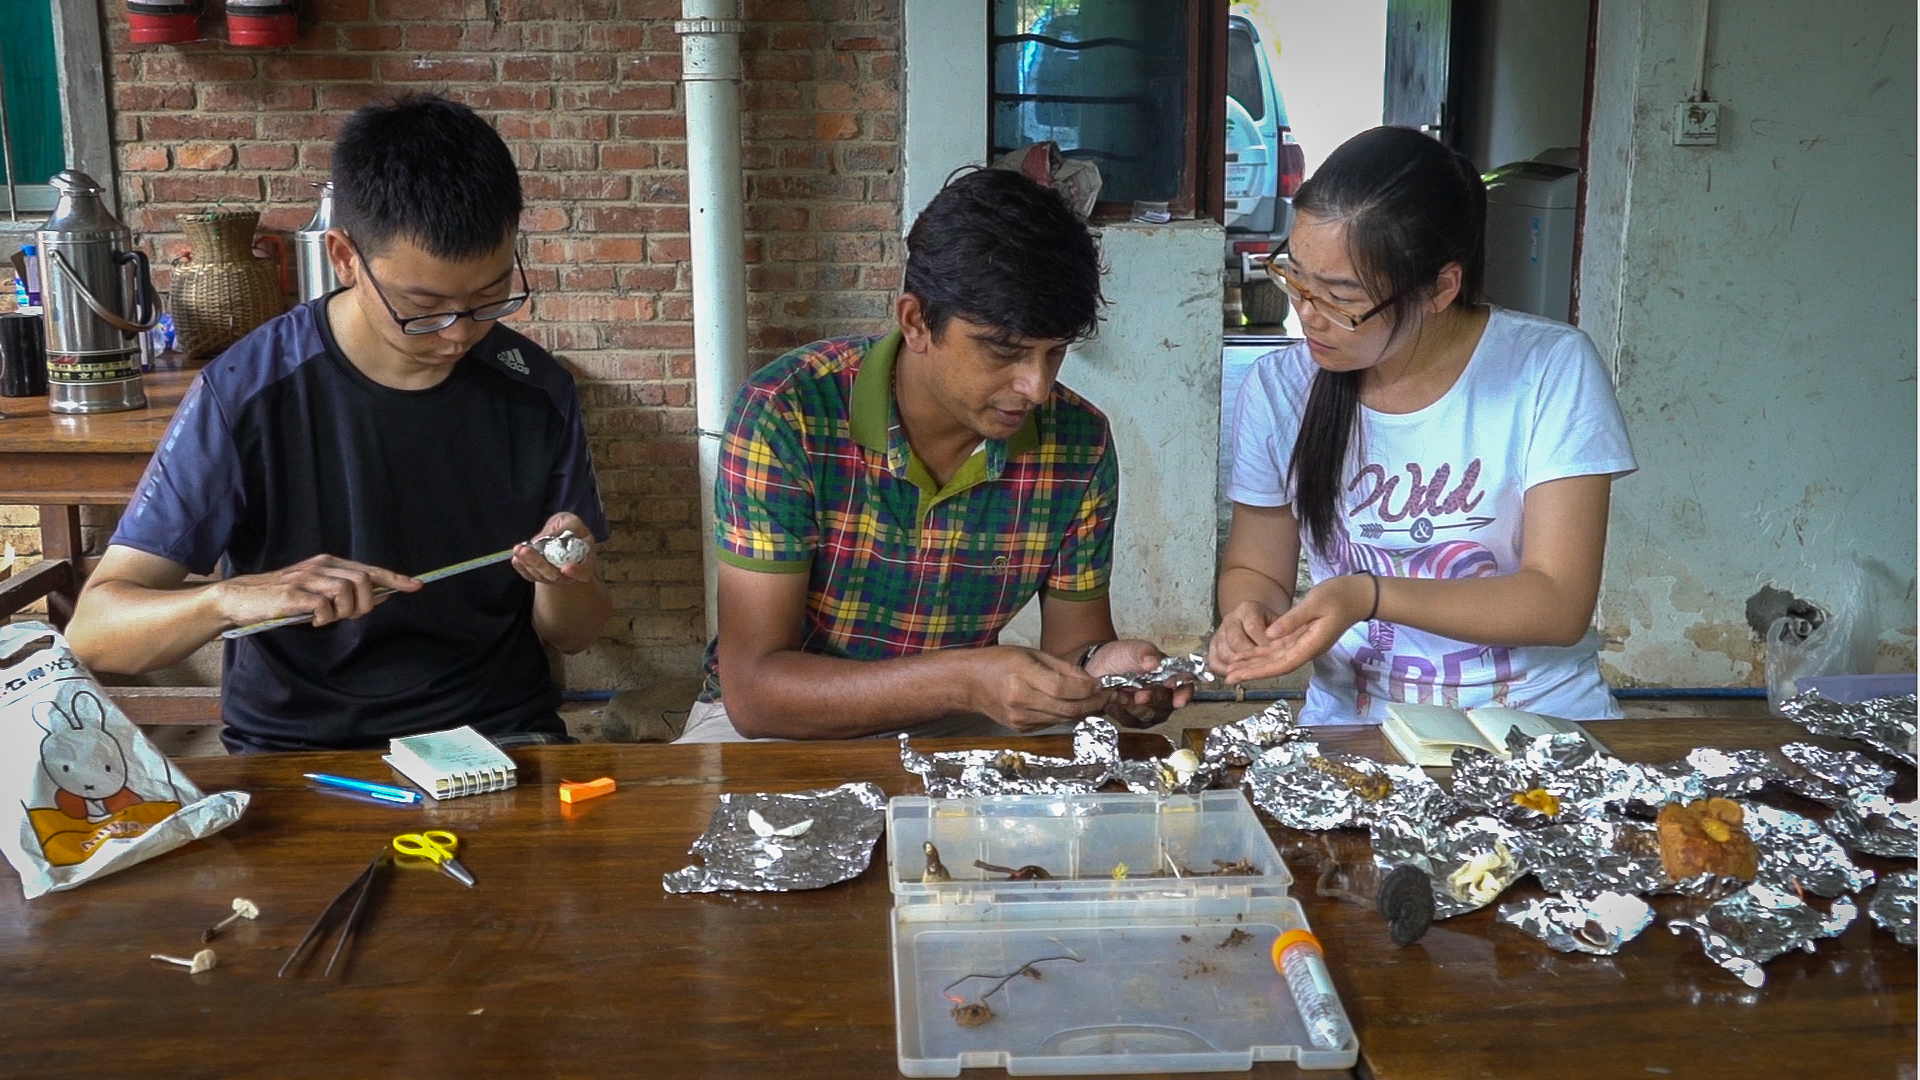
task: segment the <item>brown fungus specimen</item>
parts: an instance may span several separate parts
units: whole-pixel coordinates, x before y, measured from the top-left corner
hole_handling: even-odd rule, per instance
[[[937,847],[930,841],[924,841],[923,852],[925,856],[925,867],[922,878],[922,883],[942,883],[951,881],[951,874],[941,861]]]
[[[1053,880],[1053,875],[1043,867],[1031,864],[1017,868],[996,865],[975,859],[973,866],[987,872],[1007,875],[1006,880]]]
[[[986,1003],[986,998],[999,991],[1014,978],[1021,977],[1037,980],[1042,979],[1042,973],[1035,965],[1058,961],[1085,962],[1081,956],[1062,955],[1039,958],[1025,962],[1013,971],[1004,975],[983,973],[963,975],[942,989],[942,996],[954,1003],[950,1013],[957,1025],[963,1027],[978,1027],[993,1019],[995,1013]],[[954,988],[971,979],[990,979],[997,980],[973,1001],[952,992]]]
[[[1393,791],[1393,783],[1390,777],[1382,773],[1369,772],[1325,757],[1316,756],[1308,759],[1309,767],[1333,778],[1365,801],[1376,802],[1384,799]]]

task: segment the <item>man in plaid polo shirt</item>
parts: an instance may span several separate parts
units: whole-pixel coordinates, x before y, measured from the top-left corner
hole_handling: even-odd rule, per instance
[[[715,495],[719,557],[719,634],[706,651],[706,682],[681,741],[847,738],[907,730],[923,734],[1032,732],[1100,713],[1137,726],[1157,722],[1190,692],[1102,690],[1099,675],[1150,670],[1162,657],[1150,642],[1116,639],[1107,593],[1118,497],[1118,464],[1105,416],[1055,380],[1070,344],[1093,332],[1102,298],[1094,237],[1057,194],[1014,172],[987,169],[956,177],[925,209],[912,228],[897,330],[884,337],[827,340],[795,350],[753,375],[739,394],[727,425]],[[1038,650],[998,645],[999,633],[1037,591],[1041,594],[1041,641]]]

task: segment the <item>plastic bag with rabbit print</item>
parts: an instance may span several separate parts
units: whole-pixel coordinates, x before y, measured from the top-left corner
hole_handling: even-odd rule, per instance
[[[0,849],[19,874],[25,898],[74,887],[217,832],[237,820],[250,800],[244,791],[205,795],[178,771],[121,712],[73,654],[65,639],[43,623],[0,625],[0,793],[12,822],[0,822]]]

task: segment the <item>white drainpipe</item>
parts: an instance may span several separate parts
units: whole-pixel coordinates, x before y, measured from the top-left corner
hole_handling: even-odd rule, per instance
[[[717,632],[717,563],[712,539],[715,513],[713,491],[718,469],[721,436],[733,397],[747,375],[746,292],[744,258],[744,197],[740,155],[741,129],[739,36],[745,29],[740,0],[682,0],[682,18],[674,24],[682,39],[689,199],[699,477],[701,493],[706,628],[709,639]]]

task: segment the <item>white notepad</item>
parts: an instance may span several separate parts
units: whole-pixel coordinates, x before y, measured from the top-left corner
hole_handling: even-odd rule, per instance
[[[1511,756],[1505,744],[1508,730],[1517,728],[1528,738],[1557,733],[1580,733],[1598,752],[1607,753],[1606,747],[1581,727],[1566,720],[1503,707],[1484,707],[1464,711],[1442,706],[1411,704],[1391,704],[1381,726],[1383,736],[1403,759],[1416,765],[1450,767],[1454,750],[1463,746],[1484,749],[1505,758]]]
[[[392,739],[386,762],[436,799],[454,798],[506,789],[517,785],[516,767],[511,759],[469,725],[451,730]]]

